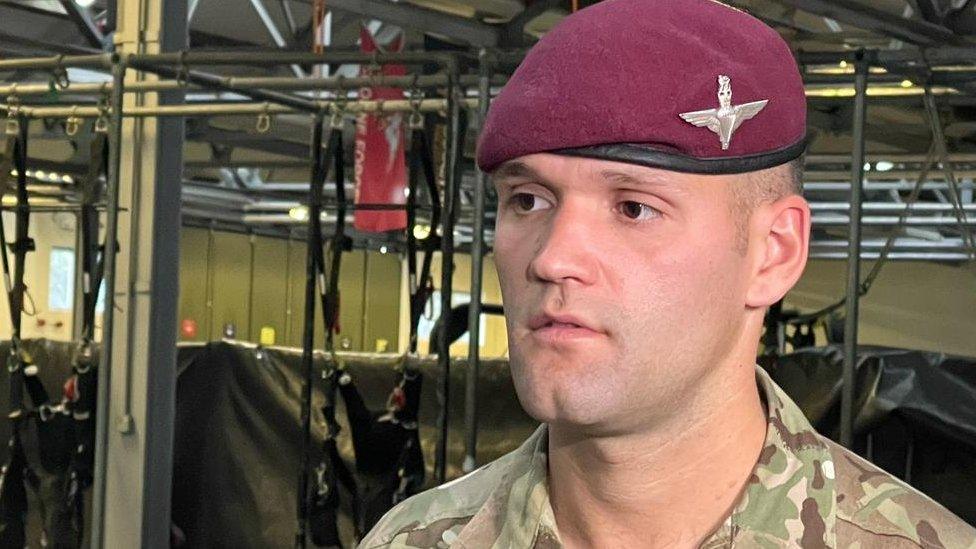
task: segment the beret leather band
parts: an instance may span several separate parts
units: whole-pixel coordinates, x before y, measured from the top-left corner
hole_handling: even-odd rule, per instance
[[[773,151],[757,154],[734,157],[708,158],[698,158],[657,150],[648,145],[621,143],[555,150],[550,152],[555,154],[626,163],[652,168],[658,168],[677,172],[701,174],[737,174],[767,169],[790,162],[803,154],[807,145],[807,139],[803,139],[793,144]]]

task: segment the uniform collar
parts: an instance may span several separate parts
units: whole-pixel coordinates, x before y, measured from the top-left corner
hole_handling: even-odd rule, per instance
[[[764,448],[734,511],[717,531],[702,544],[703,548],[729,547],[733,545],[766,546],[835,547],[836,508],[834,467],[829,448],[820,438],[798,407],[771,379],[763,369],[756,366],[757,383],[767,410],[767,430]],[[456,547],[486,547],[486,540],[492,540],[491,547],[559,547],[559,538],[549,497],[547,473],[548,430],[543,424],[516,452],[511,468],[480,509],[459,534]]]
[[[835,547],[836,499],[834,466],[829,448],[816,432],[797,405],[772,380],[766,371],[756,366],[757,383],[767,411],[767,432],[764,446],[749,481],[732,514],[716,532],[701,547],[726,547],[730,545],[761,546]]]

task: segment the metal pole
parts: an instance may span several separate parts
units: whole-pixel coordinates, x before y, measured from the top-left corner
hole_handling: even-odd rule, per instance
[[[130,65],[142,67],[167,65],[171,67],[206,65],[228,65],[273,66],[293,64],[311,65],[320,64],[414,64],[437,63],[456,74],[457,61],[453,54],[414,51],[408,52],[373,53],[328,51],[322,53],[308,52],[293,52],[277,50],[263,50],[259,51],[187,51],[183,52],[139,55],[129,59]]]
[[[398,87],[407,89],[416,87],[423,88],[446,87],[448,79],[447,75],[441,73],[429,75],[412,75],[400,76],[384,75],[345,77],[314,77],[306,78],[284,77],[242,77],[232,76],[226,77],[226,83],[237,89],[258,89],[302,91],[338,90],[356,90],[365,86]],[[170,79],[164,80],[132,82],[126,88],[126,93],[134,93],[177,90],[190,87],[195,90],[208,89],[206,85]],[[30,82],[14,83],[0,86],[0,96],[14,95],[20,97],[43,95],[50,95],[50,82]],[[68,95],[100,95],[111,91],[111,82],[99,83],[71,83],[60,93]],[[460,84],[466,87],[479,85],[479,77],[475,75],[464,75],[459,78]],[[492,85],[503,85],[507,80],[501,76],[492,78]]]
[[[238,88],[229,82],[230,78],[201,72],[186,70],[185,66],[178,69],[137,61],[141,56],[129,55],[128,64],[135,69],[171,78],[186,80],[207,88],[240,93],[256,100],[267,101],[288,106],[301,111],[315,113],[320,110],[317,104],[313,101],[285,93],[257,88],[245,90]]]
[[[113,54],[101,54],[72,56],[68,55],[58,55],[47,57],[10,59],[0,60],[0,72],[8,72],[22,70],[58,69],[72,67],[92,67],[111,68],[115,62]]]
[[[242,102],[233,103],[207,103],[176,105],[162,105],[146,107],[132,107],[124,111],[123,116],[131,118],[150,117],[213,116],[291,114],[305,110],[272,103]],[[98,107],[71,105],[47,107],[18,106],[18,112],[29,118],[97,118],[100,114]],[[345,108],[348,113],[379,113],[412,112],[413,108],[408,100],[372,100],[368,101],[350,101]],[[421,102],[420,108],[421,112],[438,112],[446,110],[449,106],[446,99],[426,99]],[[316,110],[327,110],[332,101],[315,101]],[[459,102],[467,108],[477,107],[477,99],[464,99]],[[0,104],[0,111],[7,112],[11,108],[5,104]]]
[[[471,269],[470,298],[468,322],[469,343],[465,398],[465,456],[462,469],[465,473],[474,470],[477,464],[477,394],[480,354],[480,321],[482,306],[481,296],[482,292],[485,198],[488,175],[478,169],[474,195],[473,230],[473,238],[471,246]],[[478,113],[480,122],[480,127],[484,127],[489,105],[490,71],[488,53],[484,48],[479,51],[480,72]]]
[[[866,115],[866,92],[869,63],[865,58],[865,52],[861,49],[856,56],[856,92],[853,125],[853,135],[854,147],[852,159],[850,205],[848,263],[844,346],[845,348],[842,379],[840,443],[849,449],[853,444],[854,411],[854,377],[857,359],[858,315],[860,276],[862,187],[864,171],[865,141],[864,130]]]
[[[322,150],[323,134],[323,115],[317,112],[313,119],[310,154],[312,166],[309,189],[309,215],[306,239],[306,275],[302,364],[301,409],[302,437],[298,493],[297,498],[298,520],[295,547],[305,548],[308,513],[308,491],[309,473],[308,468],[311,449],[311,408],[315,328],[315,310],[317,274],[316,249],[322,246],[321,228],[319,216],[321,212],[321,172],[329,167],[323,164]]]
[[[438,484],[444,484],[447,476],[447,456],[450,410],[450,378],[451,364],[447,323],[452,305],[454,261],[454,228],[459,187],[460,145],[461,136],[460,123],[460,107],[456,97],[455,80],[457,73],[451,72],[451,82],[448,87],[448,100],[450,115],[446,143],[447,153],[444,204],[442,219],[441,250],[442,254],[441,277],[441,322],[443,329],[439,331],[437,344],[438,354],[438,363],[441,374],[439,432],[435,464],[435,474]]]
[[[935,100],[930,86],[926,85],[923,100],[928,115],[932,130],[933,138],[947,185],[952,209],[959,222],[959,229],[964,240],[976,258],[976,246],[974,242],[972,233],[968,226],[968,219],[965,210],[976,206],[976,205],[963,205],[959,187],[953,170],[948,160],[948,152],[946,139]]]
[[[102,547],[105,505],[106,454],[108,441],[109,419],[109,386],[111,378],[114,323],[114,303],[116,284],[116,246],[118,225],[123,98],[126,66],[116,55],[112,66],[113,88],[110,100],[110,123],[109,156],[107,169],[106,204],[107,202],[104,270],[105,296],[106,303],[102,320],[102,342],[98,373],[98,382],[96,406],[96,433],[94,467],[91,547]]]

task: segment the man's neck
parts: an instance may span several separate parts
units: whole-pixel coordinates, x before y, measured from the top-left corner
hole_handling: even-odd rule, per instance
[[[669,421],[644,432],[608,437],[580,437],[567,428],[549,425],[549,484],[552,505],[562,540],[567,547],[696,547],[722,524],[732,511],[756,463],[765,439],[766,421],[755,381],[752,365],[735,367],[715,377],[726,387],[700,387],[699,398],[690,399],[684,412],[674,414]]]

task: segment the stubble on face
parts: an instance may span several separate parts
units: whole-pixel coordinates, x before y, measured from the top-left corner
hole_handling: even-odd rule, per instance
[[[699,177],[613,163],[543,154],[523,158],[520,173],[496,181],[499,192],[495,255],[506,311],[513,379],[524,409],[540,422],[568,424],[582,430],[605,435],[645,428],[677,413],[720,355],[738,339],[742,258],[735,248],[735,227],[726,180],[720,177]],[[581,318],[598,335],[567,341],[540,338],[531,321],[542,313]],[[631,223],[615,210],[620,202],[641,201],[661,213],[646,223]],[[537,193],[553,207],[524,214],[513,212],[510,200],[519,192]],[[607,177],[607,173],[623,173],[631,178]]]

